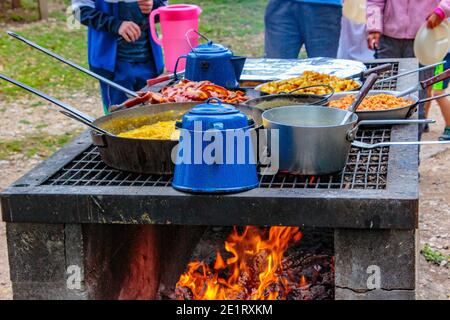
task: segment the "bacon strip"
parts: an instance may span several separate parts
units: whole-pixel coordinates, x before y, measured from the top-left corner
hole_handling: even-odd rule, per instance
[[[148,97],[148,101],[153,104],[177,102],[186,102],[197,101],[202,102],[212,97],[220,99],[223,103],[233,103],[235,104],[244,102],[248,100],[243,91],[230,91],[223,87],[216,85],[209,81],[204,81],[196,82],[183,79],[177,84],[173,86],[163,88],[160,93],[155,93],[151,92],[145,97]]]

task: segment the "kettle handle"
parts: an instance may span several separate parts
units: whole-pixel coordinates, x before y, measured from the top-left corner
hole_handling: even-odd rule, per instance
[[[149,17],[150,29],[151,35],[153,39],[158,45],[162,46],[162,42],[160,38],[158,36],[156,32],[155,19],[156,15],[160,14],[159,9],[157,9],[152,11]]]
[[[187,55],[183,55],[178,57],[174,67],[174,79],[177,80],[178,78],[177,72],[179,61],[184,58],[185,59],[187,59],[188,56]]]

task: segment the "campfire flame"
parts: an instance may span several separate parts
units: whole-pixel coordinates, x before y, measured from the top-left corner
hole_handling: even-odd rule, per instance
[[[216,259],[212,270],[208,265],[203,262],[194,261],[188,264],[188,271],[181,276],[176,286],[177,288],[184,287],[189,289],[193,299],[198,300],[233,300],[237,299],[260,300],[266,300],[285,299],[290,290],[287,279],[282,275],[282,261],[284,253],[290,244],[299,241],[302,235],[298,227],[272,227],[268,230],[255,227],[247,226],[241,235],[235,227],[225,242],[225,250],[232,255],[229,259],[224,260],[220,253],[216,252]]]

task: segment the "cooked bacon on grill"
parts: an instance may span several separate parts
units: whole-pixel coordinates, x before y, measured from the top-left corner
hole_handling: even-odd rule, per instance
[[[204,101],[212,97],[220,99],[223,103],[240,103],[248,100],[243,91],[230,91],[209,81],[205,81],[195,82],[187,80],[181,80],[177,85],[162,88],[161,93],[148,92],[144,95],[148,96],[148,101],[153,104],[176,102]]]

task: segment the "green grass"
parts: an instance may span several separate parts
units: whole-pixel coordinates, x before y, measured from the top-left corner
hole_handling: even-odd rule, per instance
[[[427,261],[433,263],[437,265],[440,265],[442,261],[446,261],[450,262],[450,255],[446,256],[440,252],[432,249],[429,245],[430,244],[425,244],[425,245],[421,252]]]
[[[4,141],[0,140],[0,160],[6,160],[11,158],[15,154],[21,154],[28,158],[38,155],[44,158],[49,156],[76,136],[80,132],[74,132],[74,133],[59,135],[36,135],[28,136],[22,139]]]
[[[170,3],[194,3],[200,5],[203,9],[200,24],[200,31],[213,40],[228,46],[238,54],[250,56],[261,56],[263,52],[263,40],[262,35],[264,27],[263,17],[266,0],[186,0],[175,0]],[[15,78],[41,90],[50,92],[58,97],[61,93],[74,92],[81,90],[91,93],[96,94],[98,86],[96,81],[6,35],[4,26],[0,30],[0,72]],[[83,26],[80,30],[69,30],[66,25],[65,9],[69,0],[49,0],[50,7],[54,8],[49,15],[53,18],[48,22],[41,22],[30,24],[13,24],[8,28],[14,30],[20,29],[18,33],[43,46],[87,68],[86,30]],[[30,15],[36,14],[35,0],[22,0],[25,8],[14,13],[23,15],[23,19],[19,18],[12,20],[24,22],[34,21],[38,18]],[[16,98],[24,94],[22,90],[10,85],[1,84],[0,93],[11,98]],[[0,15],[0,22],[11,22],[11,13],[5,18]]]

